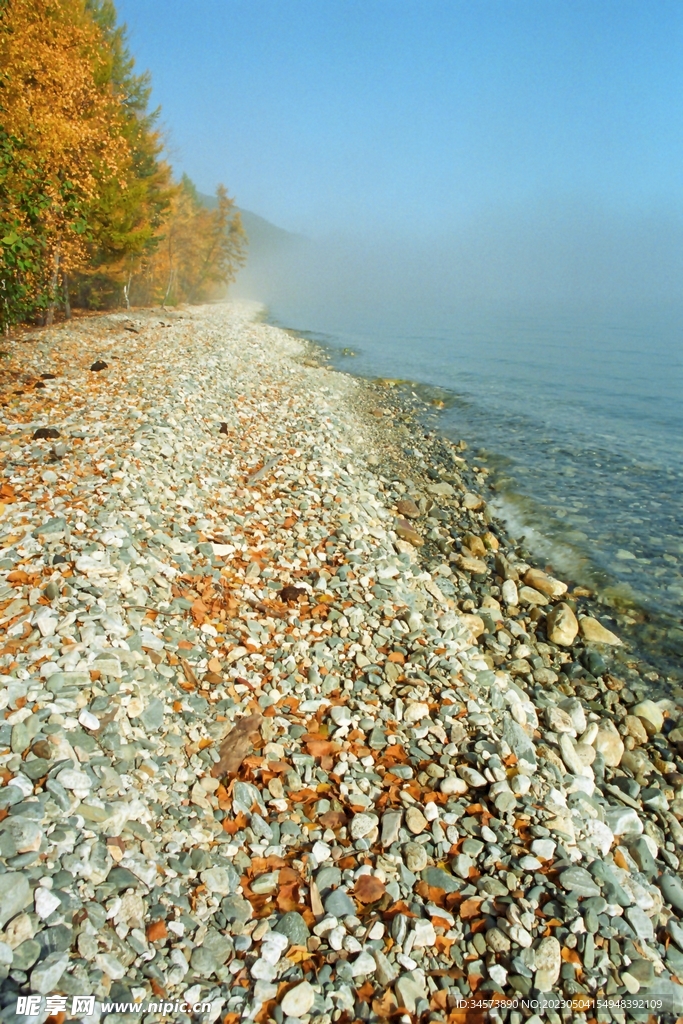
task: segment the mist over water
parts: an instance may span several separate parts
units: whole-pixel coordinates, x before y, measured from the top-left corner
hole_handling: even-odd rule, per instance
[[[307,303],[335,313],[350,306],[370,322],[383,322],[386,314],[401,316],[406,307],[426,313],[429,307],[463,303],[485,309],[513,303],[613,309],[619,305],[673,304],[679,300],[683,281],[683,215],[675,210],[653,209],[649,212],[618,213],[595,204],[567,202],[525,209],[493,210],[452,227],[412,235],[399,229],[358,230],[311,240],[296,235],[288,247],[278,244],[271,253],[259,252],[257,261],[248,264],[237,282],[237,291],[270,303]]]
[[[621,219],[610,213],[567,207],[524,218],[493,215],[429,242],[400,239],[301,241],[247,269],[237,288],[266,303],[273,321],[313,336],[327,346],[339,367],[360,375],[408,379],[424,385],[445,404],[433,426],[453,438],[463,438],[492,471],[496,509],[508,522],[514,536],[525,536],[534,553],[569,578],[596,586],[610,601],[645,610],[653,623],[652,641],[672,653],[683,648],[683,330],[683,222],[673,215],[655,214]],[[341,355],[345,347],[356,352],[354,358]]]

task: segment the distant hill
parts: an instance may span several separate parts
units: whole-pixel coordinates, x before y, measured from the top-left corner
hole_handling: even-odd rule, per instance
[[[282,249],[304,241],[303,236],[289,232],[273,224],[259,215],[247,210],[237,208],[241,216],[244,229],[249,241],[249,261],[271,255]],[[198,193],[199,199],[208,209],[214,209],[218,203],[215,196]]]
[[[289,232],[271,223],[264,218],[250,211],[238,208],[248,240],[247,258],[245,266],[238,272],[236,280],[230,289],[230,294],[236,297],[268,302],[274,286],[285,270],[289,271],[297,256],[308,246],[308,240],[304,236]],[[212,209],[217,206],[216,197],[198,193],[199,198],[207,208]]]

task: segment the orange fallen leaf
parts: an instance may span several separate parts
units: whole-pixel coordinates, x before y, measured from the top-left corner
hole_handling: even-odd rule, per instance
[[[329,811],[319,816],[318,821],[327,829],[335,830],[346,825],[347,819],[343,811]]]
[[[331,755],[339,750],[339,744],[333,741],[312,737],[306,740],[306,744],[307,752],[315,758],[319,758],[326,757]]]
[[[374,1014],[381,1020],[385,1020],[392,1016],[396,1009],[396,1000],[392,990],[388,989],[383,993],[381,997],[372,1001],[372,1009]]]
[[[368,1003],[373,996],[375,989],[370,981],[368,979],[357,991],[357,996],[359,1000]]]
[[[477,916],[482,902],[483,902],[483,898],[479,897],[473,897],[464,901],[459,908],[459,915],[462,920],[468,920]]]
[[[248,820],[243,812],[239,812],[233,819],[224,818],[222,824],[223,830],[230,835],[234,835],[246,827]]]
[[[373,903],[382,898],[386,890],[385,883],[375,876],[366,874],[360,876],[355,885],[353,892],[354,896],[360,903],[365,904]]]
[[[301,904],[299,898],[299,886],[297,882],[287,884],[280,884],[277,892],[276,901],[279,910],[283,912],[296,911],[301,911]]]
[[[157,920],[149,925],[146,930],[146,936],[149,941],[152,942],[160,941],[167,938],[168,934],[165,921],[161,920]]]
[[[240,718],[221,744],[219,751],[219,760],[212,769],[212,775],[216,778],[227,775],[236,774],[245,758],[253,748],[253,738],[262,725],[263,719],[259,713]]]

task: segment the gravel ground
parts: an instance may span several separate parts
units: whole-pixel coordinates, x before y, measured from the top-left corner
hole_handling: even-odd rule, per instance
[[[458,446],[416,429],[419,398],[329,370],[309,344],[257,321],[255,308],[225,305],[88,318],[6,343],[2,366],[0,525],[0,1012],[2,1021],[162,1019],[327,1024],[331,1021],[573,1021],[673,1020],[683,1012],[683,889],[679,859],[683,837],[683,707],[670,700],[653,700],[646,680],[589,595],[528,564],[486,509],[484,476]],[[95,996],[92,1014],[77,1008],[79,996]],[[136,1016],[106,1005],[141,1002]]]

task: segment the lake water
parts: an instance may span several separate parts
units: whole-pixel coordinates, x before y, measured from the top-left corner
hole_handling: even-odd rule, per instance
[[[679,660],[683,647],[683,309],[566,310],[513,307],[484,310],[464,307],[393,309],[354,310],[353,303],[333,306],[299,298],[271,303],[271,321],[301,332],[324,345],[338,367],[365,377],[405,378],[421,384],[427,397],[444,403],[435,428],[452,439],[462,439],[491,472],[494,510],[537,557],[568,579],[590,585],[609,603],[629,611],[636,639],[672,678],[682,678]],[[352,357],[341,354],[346,347],[357,353]]]

